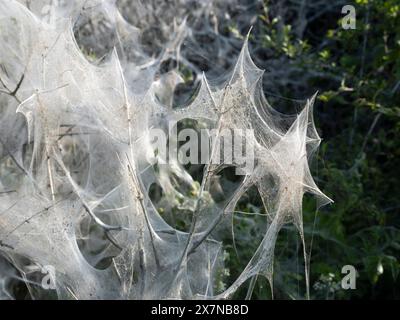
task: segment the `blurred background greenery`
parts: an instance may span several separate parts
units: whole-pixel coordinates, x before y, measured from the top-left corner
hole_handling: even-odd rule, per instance
[[[315,299],[400,299],[400,181],[400,2],[396,0],[316,1],[284,1],[279,5],[285,10],[277,10],[278,2],[266,0],[256,22],[251,41],[256,63],[266,69],[264,85],[266,95],[274,107],[291,111],[300,99],[319,91],[314,117],[323,140],[313,168],[317,184],[335,203],[316,211],[312,198],[304,200],[304,222],[310,255],[311,297]],[[301,246],[294,230],[289,227],[281,233],[276,250],[275,275],[276,287],[274,291],[276,298],[299,298],[304,296],[304,272]],[[358,273],[356,290],[343,290],[340,285],[342,277],[341,268],[347,264],[354,265]],[[356,30],[343,30],[341,7],[346,4],[352,4],[356,10]],[[258,280],[252,298],[270,298],[267,282]],[[241,243],[237,238],[240,253],[247,250],[253,252],[248,241]],[[240,210],[249,210],[249,204],[257,206],[261,205],[249,197],[248,202],[244,201]],[[229,254],[232,265],[239,261]],[[253,228],[250,224],[243,223],[243,228]]]

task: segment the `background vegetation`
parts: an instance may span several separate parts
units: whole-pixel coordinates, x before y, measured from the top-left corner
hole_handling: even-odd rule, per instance
[[[314,169],[314,174],[320,187],[335,203],[316,212],[312,200],[305,199],[305,226],[309,241],[312,297],[318,299],[357,299],[362,298],[373,299],[400,298],[400,215],[399,162],[400,148],[400,3],[395,0],[358,0],[345,3],[354,5],[356,9],[356,30],[344,30],[341,26],[341,7],[345,4],[340,1],[300,1],[291,7],[291,1],[282,2],[280,12],[275,1],[266,1],[258,17],[252,41],[257,63],[266,69],[265,83],[266,95],[273,105],[284,110],[292,110],[302,98],[319,90],[319,95],[315,110],[315,119],[323,140]],[[285,298],[301,296],[304,275],[301,246],[291,245],[297,241],[290,228],[281,235],[276,253],[277,286],[275,296]],[[342,265],[354,265],[358,271],[357,290],[342,290],[340,286]],[[260,290],[267,285],[259,280],[252,298],[265,298],[267,290]],[[289,267],[293,272],[279,272]],[[245,202],[242,211],[249,207]]]

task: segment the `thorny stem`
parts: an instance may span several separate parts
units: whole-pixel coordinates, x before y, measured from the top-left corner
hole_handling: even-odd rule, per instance
[[[134,170],[133,170],[129,160],[128,156],[126,155],[128,163],[128,165],[127,165],[130,178],[131,178],[134,190],[131,191],[135,193],[135,195],[137,200],[139,201],[140,205],[141,213],[144,215],[150,238],[153,252],[155,259],[155,260],[157,267],[161,267],[160,266],[158,255],[155,246],[154,242],[153,231],[151,227],[150,222],[147,215],[146,210],[144,203],[144,197],[142,192],[140,189],[140,185]]]
[[[224,216],[228,213],[227,208],[233,203],[238,200],[239,196],[244,192],[247,190],[244,188],[239,188],[236,193],[232,196],[230,201],[228,201],[221,212],[218,216],[213,222],[210,226],[200,238],[200,239],[196,241],[196,242],[191,248],[188,253],[188,255],[192,254],[211,233],[215,228],[221,221]]]
[[[209,178],[211,170],[210,169],[215,151],[220,131],[221,131],[223,115],[230,111],[233,107],[233,106],[225,110],[217,110],[216,105],[214,99],[212,99],[214,105],[214,109],[219,113],[216,137],[213,144],[210,160],[207,164],[205,170],[205,175],[203,178],[201,186],[198,197],[196,203],[192,221],[191,228],[185,247],[177,268],[179,269],[181,266],[185,257],[187,255],[190,243],[193,237],[199,209],[199,204],[203,194],[205,187],[208,183]],[[226,96],[231,87],[235,74],[236,76],[237,67],[241,68],[241,64],[235,66],[235,69],[228,83],[225,88],[221,101],[220,105],[223,106],[225,101]],[[212,227],[205,234],[209,235],[222,218],[223,214],[221,214],[215,221]],[[207,237],[202,237],[200,242],[196,243],[196,249],[206,238]],[[248,39],[251,29],[251,27],[247,35],[247,39]],[[239,71],[240,75],[243,71]],[[211,91],[209,90],[211,96]]]
[[[209,160],[205,167],[203,177],[198,196],[196,200],[191,226],[186,244],[176,269],[178,270],[180,269],[185,258],[188,254],[190,244],[194,234],[197,221],[198,215],[200,208],[200,202],[203,196],[203,194],[210,177],[212,162],[215,153],[219,135],[222,127],[222,119],[225,112],[220,112],[217,122],[217,131],[216,136],[214,139]],[[223,106],[228,89],[230,89],[231,80],[226,87],[221,101],[221,106]],[[215,110],[216,108],[214,99],[212,99]],[[199,245],[202,243],[200,241]]]
[[[159,259],[156,250],[154,242],[153,232],[149,221],[144,203],[144,196],[141,190],[141,186],[138,179],[136,174],[136,170],[132,164],[131,164],[130,160],[134,161],[134,156],[132,136],[132,121],[130,109],[130,105],[128,97],[128,92],[122,68],[119,62],[118,64],[119,70],[123,87],[124,105],[127,114],[128,132],[128,136],[129,142],[128,142],[130,154],[130,158],[126,154],[128,165],[127,164],[129,174],[132,181],[133,186],[134,190],[132,190],[135,194],[137,200],[139,200],[141,211],[145,218],[146,225],[148,229],[150,237],[152,248],[156,263],[157,267],[160,267]],[[115,54],[117,54],[115,50]]]

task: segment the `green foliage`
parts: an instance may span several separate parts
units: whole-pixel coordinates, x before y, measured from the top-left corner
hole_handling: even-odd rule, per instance
[[[329,14],[337,17],[337,24],[328,23],[323,17],[307,27],[302,39],[297,38],[291,26],[292,20],[272,16],[267,8],[259,18],[261,27],[259,37],[263,46],[273,52],[272,57],[286,56],[290,64],[303,71],[307,86],[319,92],[319,101],[315,113],[315,117],[324,139],[316,162],[314,174],[322,190],[335,200],[334,204],[317,212],[311,199],[305,199],[305,230],[308,243],[312,242],[310,270],[311,274],[312,298],[325,299],[374,298],[400,298],[400,188],[399,184],[400,164],[400,53],[400,3],[395,0],[376,1],[372,0],[357,0],[354,4],[357,15],[357,30],[345,30],[341,28],[340,8],[334,6]],[[299,242],[296,230],[287,231],[290,235],[281,236],[277,247],[275,295],[287,298],[304,297],[304,271],[301,245],[296,251],[288,250],[288,239]],[[347,264],[354,265],[358,273],[356,290],[342,290],[340,284],[342,277],[341,268]],[[282,88],[283,95],[290,98],[292,91]],[[294,265],[292,272],[288,272],[281,265]],[[256,288],[253,297],[265,298]],[[271,2],[266,1],[266,9]]]

